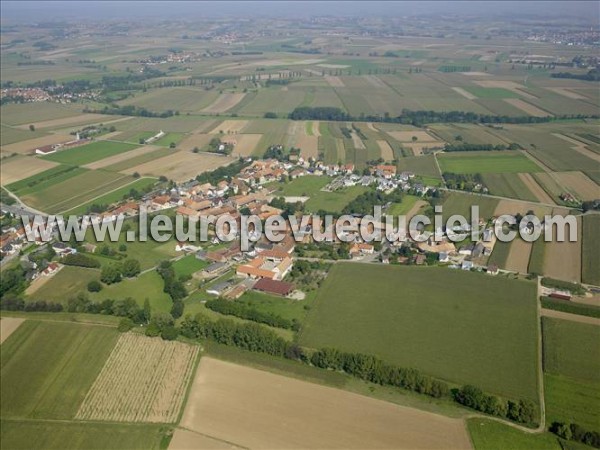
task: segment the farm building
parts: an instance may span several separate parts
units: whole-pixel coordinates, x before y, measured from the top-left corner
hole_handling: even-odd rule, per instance
[[[263,278],[256,282],[254,289],[265,293],[277,295],[282,296],[286,296],[290,294],[294,289],[294,285],[291,283],[275,280],[267,279]]]

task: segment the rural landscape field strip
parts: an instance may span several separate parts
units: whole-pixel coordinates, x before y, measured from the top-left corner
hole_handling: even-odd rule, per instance
[[[128,333],[121,336],[81,406],[75,417],[81,420],[104,420],[118,422],[153,422],[168,423],[175,422],[184,399],[186,387],[194,368],[199,347],[185,344],[154,339],[132,333]]]

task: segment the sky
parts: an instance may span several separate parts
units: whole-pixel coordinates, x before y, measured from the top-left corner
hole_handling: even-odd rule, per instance
[[[600,1],[481,1],[472,0],[454,1],[407,1],[403,2],[391,1],[286,1],[282,0],[264,1],[215,1],[211,2],[195,1],[91,1],[87,0],[71,1],[17,1],[3,0],[0,4],[2,21],[49,21],[71,19],[118,19],[131,20],[148,18],[187,19],[230,16],[237,17],[266,16],[288,16],[292,17],[324,15],[361,16],[369,15],[398,16],[407,16],[437,13],[446,14],[452,13],[485,16],[492,16],[496,15],[509,16],[518,12],[519,17],[526,15],[536,15],[589,18],[598,16],[600,12]]]

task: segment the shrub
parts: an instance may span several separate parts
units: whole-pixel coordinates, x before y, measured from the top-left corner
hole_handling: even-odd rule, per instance
[[[87,288],[89,292],[100,292],[102,289],[103,288],[101,283],[100,282],[96,280],[93,280],[88,283]]]
[[[134,326],[134,322],[129,318],[124,318],[120,320],[118,327],[118,331],[121,332],[126,332],[131,330]]]

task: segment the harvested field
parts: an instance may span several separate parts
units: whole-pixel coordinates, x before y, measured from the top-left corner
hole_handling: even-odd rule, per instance
[[[471,93],[462,88],[458,87],[452,87],[453,90],[466,98],[470,100],[474,100],[478,98],[477,97]]]
[[[221,166],[229,164],[234,161],[233,157],[208,153],[195,153],[181,150],[164,157],[126,169],[123,173],[133,174],[135,171],[142,175],[165,176],[176,181],[185,181],[190,179],[203,172],[213,170]]]
[[[150,422],[171,423],[176,421],[184,399],[187,385],[193,371],[199,347],[172,341],[151,338],[133,333],[127,333],[121,335],[104,366],[88,392],[75,417],[80,420],[105,420],[117,422]]]
[[[596,285],[600,285],[600,258],[597,256],[600,255],[600,241],[598,238],[598,230],[600,230],[600,214],[585,214],[583,217],[583,227],[582,234],[583,238],[582,247],[582,282]],[[600,305],[600,298],[596,298],[596,302]]]
[[[2,183],[4,186],[32,176],[49,169],[58,165],[59,164],[53,162],[31,157],[11,157],[11,158],[3,160],[0,166],[0,171]]]
[[[505,265],[505,269],[523,274],[527,274],[531,250],[532,250],[532,244],[521,239],[515,239],[511,244]]]
[[[209,143],[213,136],[206,134],[197,133],[188,136],[181,141],[177,146],[178,149],[186,151],[191,151],[196,147],[202,149]]]
[[[318,137],[322,136],[321,135],[320,128],[320,122],[318,121],[313,121],[312,124],[312,135]]]
[[[223,141],[228,142],[235,142],[233,151],[231,156],[252,156],[257,148],[258,145],[263,136],[262,134],[241,134],[234,137],[224,138],[223,137]]]
[[[324,78],[331,87],[345,87],[345,85],[341,78],[340,78],[336,76],[325,76]]]
[[[386,161],[392,161],[395,159],[392,147],[389,144],[386,140],[377,140],[377,143],[381,151],[381,157]]]
[[[80,115],[49,120],[32,123],[36,129],[67,127],[71,125],[76,125],[84,123],[87,124],[91,123],[102,122],[108,118],[106,115],[98,114],[82,114]],[[17,127],[21,129],[29,129],[29,124],[24,124]]]
[[[366,124],[369,130],[373,131],[371,132],[379,133],[379,131],[372,122],[367,122],[367,124]]]
[[[379,88],[387,88],[387,86],[381,79],[374,75],[363,75],[363,77],[372,87]]]
[[[529,190],[540,202],[550,204],[555,204],[555,202],[546,192],[535,180],[531,174],[527,173],[519,173],[518,175],[521,180]]]
[[[493,215],[497,217],[508,214],[513,215],[519,213],[523,215],[532,210],[536,216],[539,217],[552,212],[552,208],[539,205],[535,203],[530,203],[522,201],[512,200],[500,200],[497,205],[493,213]]]
[[[240,133],[246,126],[249,122],[246,120],[226,120],[211,130],[208,134],[223,134],[223,135]]]
[[[311,157],[316,159],[318,156],[318,136],[300,135],[296,140],[295,146],[301,149],[301,154],[304,159]]]
[[[97,169],[104,168],[111,165],[123,162],[132,158],[147,154],[161,148],[159,147],[148,145],[126,152],[117,154],[91,163],[84,166],[83,167],[90,169]]]
[[[242,93],[224,93],[219,96],[212,104],[202,110],[202,112],[207,113],[222,113],[227,111],[242,101],[246,94]]]
[[[561,184],[565,186],[569,190],[575,193],[576,196],[583,200],[592,200],[600,198],[600,187],[594,182],[581,172],[575,171],[571,172],[557,172],[555,176]]]
[[[5,317],[0,319],[0,344],[4,342],[26,319],[16,318]]]
[[[571,99],[582,100],[586,100],[586,97],[583,96],[575,92],[571,91],[567,88],[557,87],[546,87],[545,89],[549,90],[553,92]]]
[[[597,153],[589,149],[586,145],[579,141],[570,137],[557,133],[553,133],[553,136],[557,137],[568,142],[572,144],[571,149],[575,150],[583,155],[596,161],[596,162],[600,162],[600,154]]]
[[[352,138],[352,141],[355,149],[363,150],[366,149],[364,142],[362,141],[360,137],[357,133],[353,131],[351,134]]]
[[[229,450],[242,447],[237,447],[232,444],[195,432],[178,428],[174,433],[168,448],[171,450],[212,450],[227,449]]]
[[[0,152],[2,156],[14,153],[25,154],[34,154],[35,149],[43,146],[67,142],[74,138],[68,134],[53,134],[50,135],[22,141],[12,144],[6,145],[1,147]]]
[[[230,444],[253,449],[330,448],[403,448],[408,449],[471,448],[463,421],[400,406],[332,388],[314,384],[210,358],[202,357],[181,424],[184,428]]]
[[[504,101],[515,107],[532,116],[537,117],[541,117],[552,116],[554,115],[520,99],[516,99],[504,99]]]
[[[544,271],[544,275],[553,278],[573,282],[581,282],[581,237],[582,233],[581,226],[582,224],[581,217],[578,217],[577,224],[577,238],[576,242],[556,242],[556,233],[553,233],[553,241],[545,243]]]
[[[426,132],[424,131],[388,131],[387,133],[395,139],[399,141],[404,143],[413,142],[413,137],[417,137],[417,142],[438,142],[435,138]]]

